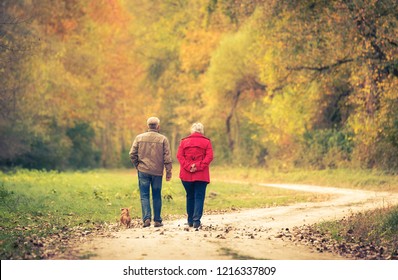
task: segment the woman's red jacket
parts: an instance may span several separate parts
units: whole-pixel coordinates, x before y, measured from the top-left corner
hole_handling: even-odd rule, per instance
[[[177,154],[177,158],[180,164],[180,172],[179,176],[182,181],[186,181],[190,182],[197,181],[201,181],[210,182],[210,177],[209,166],[213,158],[213,152],[211,143],[210,139],[206,137],[199,133],[193,133],[187,137],[182,139],[179,146]],[[190,171],[191,167],[195,162],[196,168],[196,172],[192,173]]]

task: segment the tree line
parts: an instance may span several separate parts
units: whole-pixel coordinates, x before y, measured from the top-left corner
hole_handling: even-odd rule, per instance
[[[161,119],[161,132],[168,136],[175,154],[180,139],[188,134],[191,123],[201,121],[205,126],[205,133],[212,139],[217,163],[222,163],[283,168],[333,168],[352,167],[375,168],[394,172],[398,170],[398,32],[398,3],[394,0],[134,0],[23,0],[19,1],[1,0],[0,8],[0,165],[4,167],[20,166],[30,168],[60,169],[128,166],[128,151],[135,135],[144,131],[146,118],[154,114]]]

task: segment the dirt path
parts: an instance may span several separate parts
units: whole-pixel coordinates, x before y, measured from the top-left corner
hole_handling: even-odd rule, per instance
[[[256,209],[216,215],[205,215],[202,219],[203,227],[199,232],[185,226],[185,219],[164,222],[164,228],[132,228],[113,233],[111,237],[99,237],[81,245],[78,251],[93,256],[89,259],[116,260],[175,260],[179,259],[194,260],[237,259],[272,259],[277,260],[342,259],[342,257],[328,253],[315,252],[307,247],[293,244],[276,237],[282,229],[311,224],[324,220],[339,219],[354,212],[398,203],[398,194],[346,189],[302,185],[272,184],[260,184],[265,187],[276,187],[304,191],[333,194],[334,198],[326,202],[314,203],[302,203],[289,206]]]

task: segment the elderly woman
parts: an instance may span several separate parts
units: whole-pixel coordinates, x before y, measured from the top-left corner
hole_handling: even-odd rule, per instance
[[[180,172],[179,176],[186,191],[186,209],[188,217],[188,225],[197,229],[200,227],[205,197],[206,189],[207,186],[210,182],[209,165],[213,159],[213,152],[210,139],[204,136],[204,128],[202,123],[194,123],[191,128],[191,134],[181,140],[177,154],[177,158],[180,164]]]

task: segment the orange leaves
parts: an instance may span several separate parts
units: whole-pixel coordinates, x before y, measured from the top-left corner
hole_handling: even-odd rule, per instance
[[[61,24],[62,28],[66,33],[70,33],[72,31],[76,29],[77,25],[77,21],[74,19],[63,19],[62,21],[61,19]]]
[[[25,108],[27,116],[39,111],[40,116],[52,117],[63,126],[68,118],[89,121],[99,134],[96,140],[106,157],[132,134],[145,128],[142,122],[148,113],[157,114],[169,122],[164,128],[177,139],[179,128],[199,119],[212,125],[209,131],[219,131],[225,129],[227,118],[231,119],[233,140],[244,148],[251,145],[265,149],[269,142],[278,147],[288,146],[308,131],[326,127],[336,127],[362,133],[364,138],[378,137],[384,126],[392,127],[397,108],[391,106],[395,101],[398,48],[396,46],[397,20],[390,8],[394,0],[332,1],[238,0],[232,1],[189,0],[185,1],[169,0],[31,0],[36,16],[30,30],[39,37],[42,43],[24,71],[29,72],[27,100],[34,100],[36,105]],[[368,116],[381,119],[374,125],[368,125]],[[0,69],[4,72],[19,66],[11,65]],[[13,84],[12,79],[2,79],[2,83]],[[248,134],[256,136],[256,141],[249,140]],[[23,40],[22,32],[17,39]],[[247,127],[253,130],[246,134]]]
[[[112,26],[122,27],[126,27],[126,25],[130,17],[129,15],[123,7],[119,0],[92,0],[89,4],[88,14],[92,17],[93,20],[99,23],[104,24],[108,24]]]
[[[65,39],[75,31],[78,26],[76,19],[66,18],[62,18],[60,19],[47,24],[46,27],[46,31],[47,35],[58,35]]]
[[[180,53],[180,57],[182,62],[182,69],[187,72],[192,71],[203,73],[207,68],[210,62],[211,54],[214,49],[219,41],[221,34],[217,32],[212,32],[198,29],[186,33],[186,37],[182,44]]]

